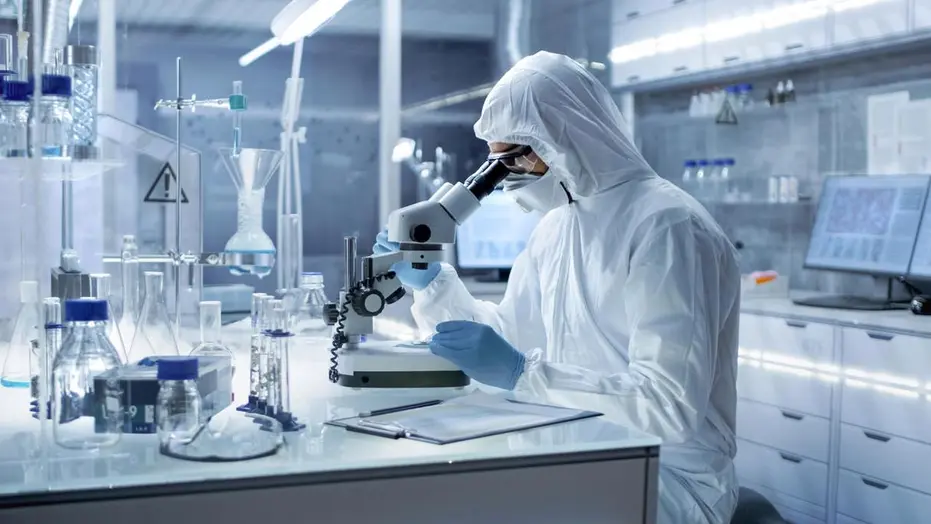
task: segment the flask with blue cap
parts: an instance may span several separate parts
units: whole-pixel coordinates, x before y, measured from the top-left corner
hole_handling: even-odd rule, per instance
[[[201,426],[202,400],[198,391],[196,381],[199,371],[197,357],[159,357],[157,361],[157,378],[159,382],[159,390],[156,414],[159,440],[163,447],[175,442],[190,443],[197,435]]]

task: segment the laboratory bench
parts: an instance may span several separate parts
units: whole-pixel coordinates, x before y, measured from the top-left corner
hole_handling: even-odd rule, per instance
[[[124,435],[116,446],[96,452],[66,450],[52,444],[50,423],[40,435],[40,424],[28,415],[28,390],[0,389],[0,405],[4,406],[0,429],[0,520],[3,524],[57,522],[258,522],[288,519],[325,522],[439,523],[510,522],[559,523],[653,523],[657,504],[659,439],[597,418],[440,446],[402,439],[396,440],[348,432],[341,428],[323,425],[324,421],[388,407],[470,393],[474,386],[460,390],[350,390],[327,382],[327,341],[296,340],[291,352],[292,411],[307,427],[302,432],[286,433],[286,445],[274,456],[249,461],[222,463],[189,462],[160,455],[156,435]],[[240,371],[248,361],[249,332],[243,321],[224,327],[223,339],[232,345]],[[235,405],[242,401],[248,388],[248,373],[237,371],[234,376]]]
[[[808,307],[794,304],[790,298],[742,298],[741,307],[738,372],[737,456],[735,462],[741,485],[752,488],[775,504],[784,518],[795,524],[888,524],[928,522],[931,511],[931,345],[931,317],[916,316],[907,311],[857,311]],[[505,289],[503,283],[496,289],[466,280],[466,285],[480,298],[499,302]]]

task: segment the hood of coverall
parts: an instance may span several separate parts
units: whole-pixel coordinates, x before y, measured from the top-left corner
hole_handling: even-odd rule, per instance
[[[584,197],[599,193],[629,180],[656,176],[627,133],[624,119],[606,88],[577,62],[563,55],[539,52],[517,62],[498,82],[486,98],[481,115],[474,128],[477,137],[488,142],[500,142],[530,146],[549,167],[551,172],[563,180],[573,195]]]

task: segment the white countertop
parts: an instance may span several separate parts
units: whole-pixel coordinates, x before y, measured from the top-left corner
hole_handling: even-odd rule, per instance
[[[5,406],[0,421],[0,497],[14,494],[170,484],[189,482],[251,478],[277,475],[306,474],[519,457],[644,448],[660,445],[658,438],[611,424],[600,418],[441,446],[405,440],[392,440],[347,432],[343,429],[323,425],[324,421],[365,411],[420,401],[467,394],[470,390],[350,390],[329,383],[326,378],[328,362],[326,341],[299,340],[291,349],[292,412],[308,427],[301,432],[287,434],[286,445],[276,456],[250,461],[227,463],[199,463],[173,459],[159,454],[156,435],[124,435],[117,446],[97,452],[81,452],[62,449],[51,443],[51,424],[46,425],[47,434],[40,435],[40,424],[28,415],[28,390],[0,389],[0,405]],[[237,371],[233,381],[238,405],[247,397],[248,377],[243,371],[248,360],[248,332],[241,322],[224,328],[224,337],[235,345]]]
[[[743,297],[741,303],[741,311],[745,313],[845,326],[869,330],[885,331],[922,336],[931,336],[931,317],[915,315],[908,310],[876,311],[861,311],[803,306],[794,304],[790,297],[778,298],[749,298]],[[798,296],[811,296],[811,293],[803,294]]]

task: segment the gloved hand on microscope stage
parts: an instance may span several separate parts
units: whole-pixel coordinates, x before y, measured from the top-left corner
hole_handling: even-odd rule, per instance
[[[431,351],[438,356],[445,358],[456,365],[471,378],[487,385],[507,390],[513,390],[524,369],[525,357],[490,326],[469,321],[449,321],[438,324],[429,346]]]
[[[396,274],[403,285],[416,290],[422,290],[434,280],[441,270],[441,264],[437,262],[431,262],[426,270],[422,270],[414,269],[410,262],[398,262],[391,267]],[[376,236],[376,243],[373,248],[373,253],[377,255],[399,251],[400,247],[398,243],[389,241],[388,238],[387,230],[384,230]]]

